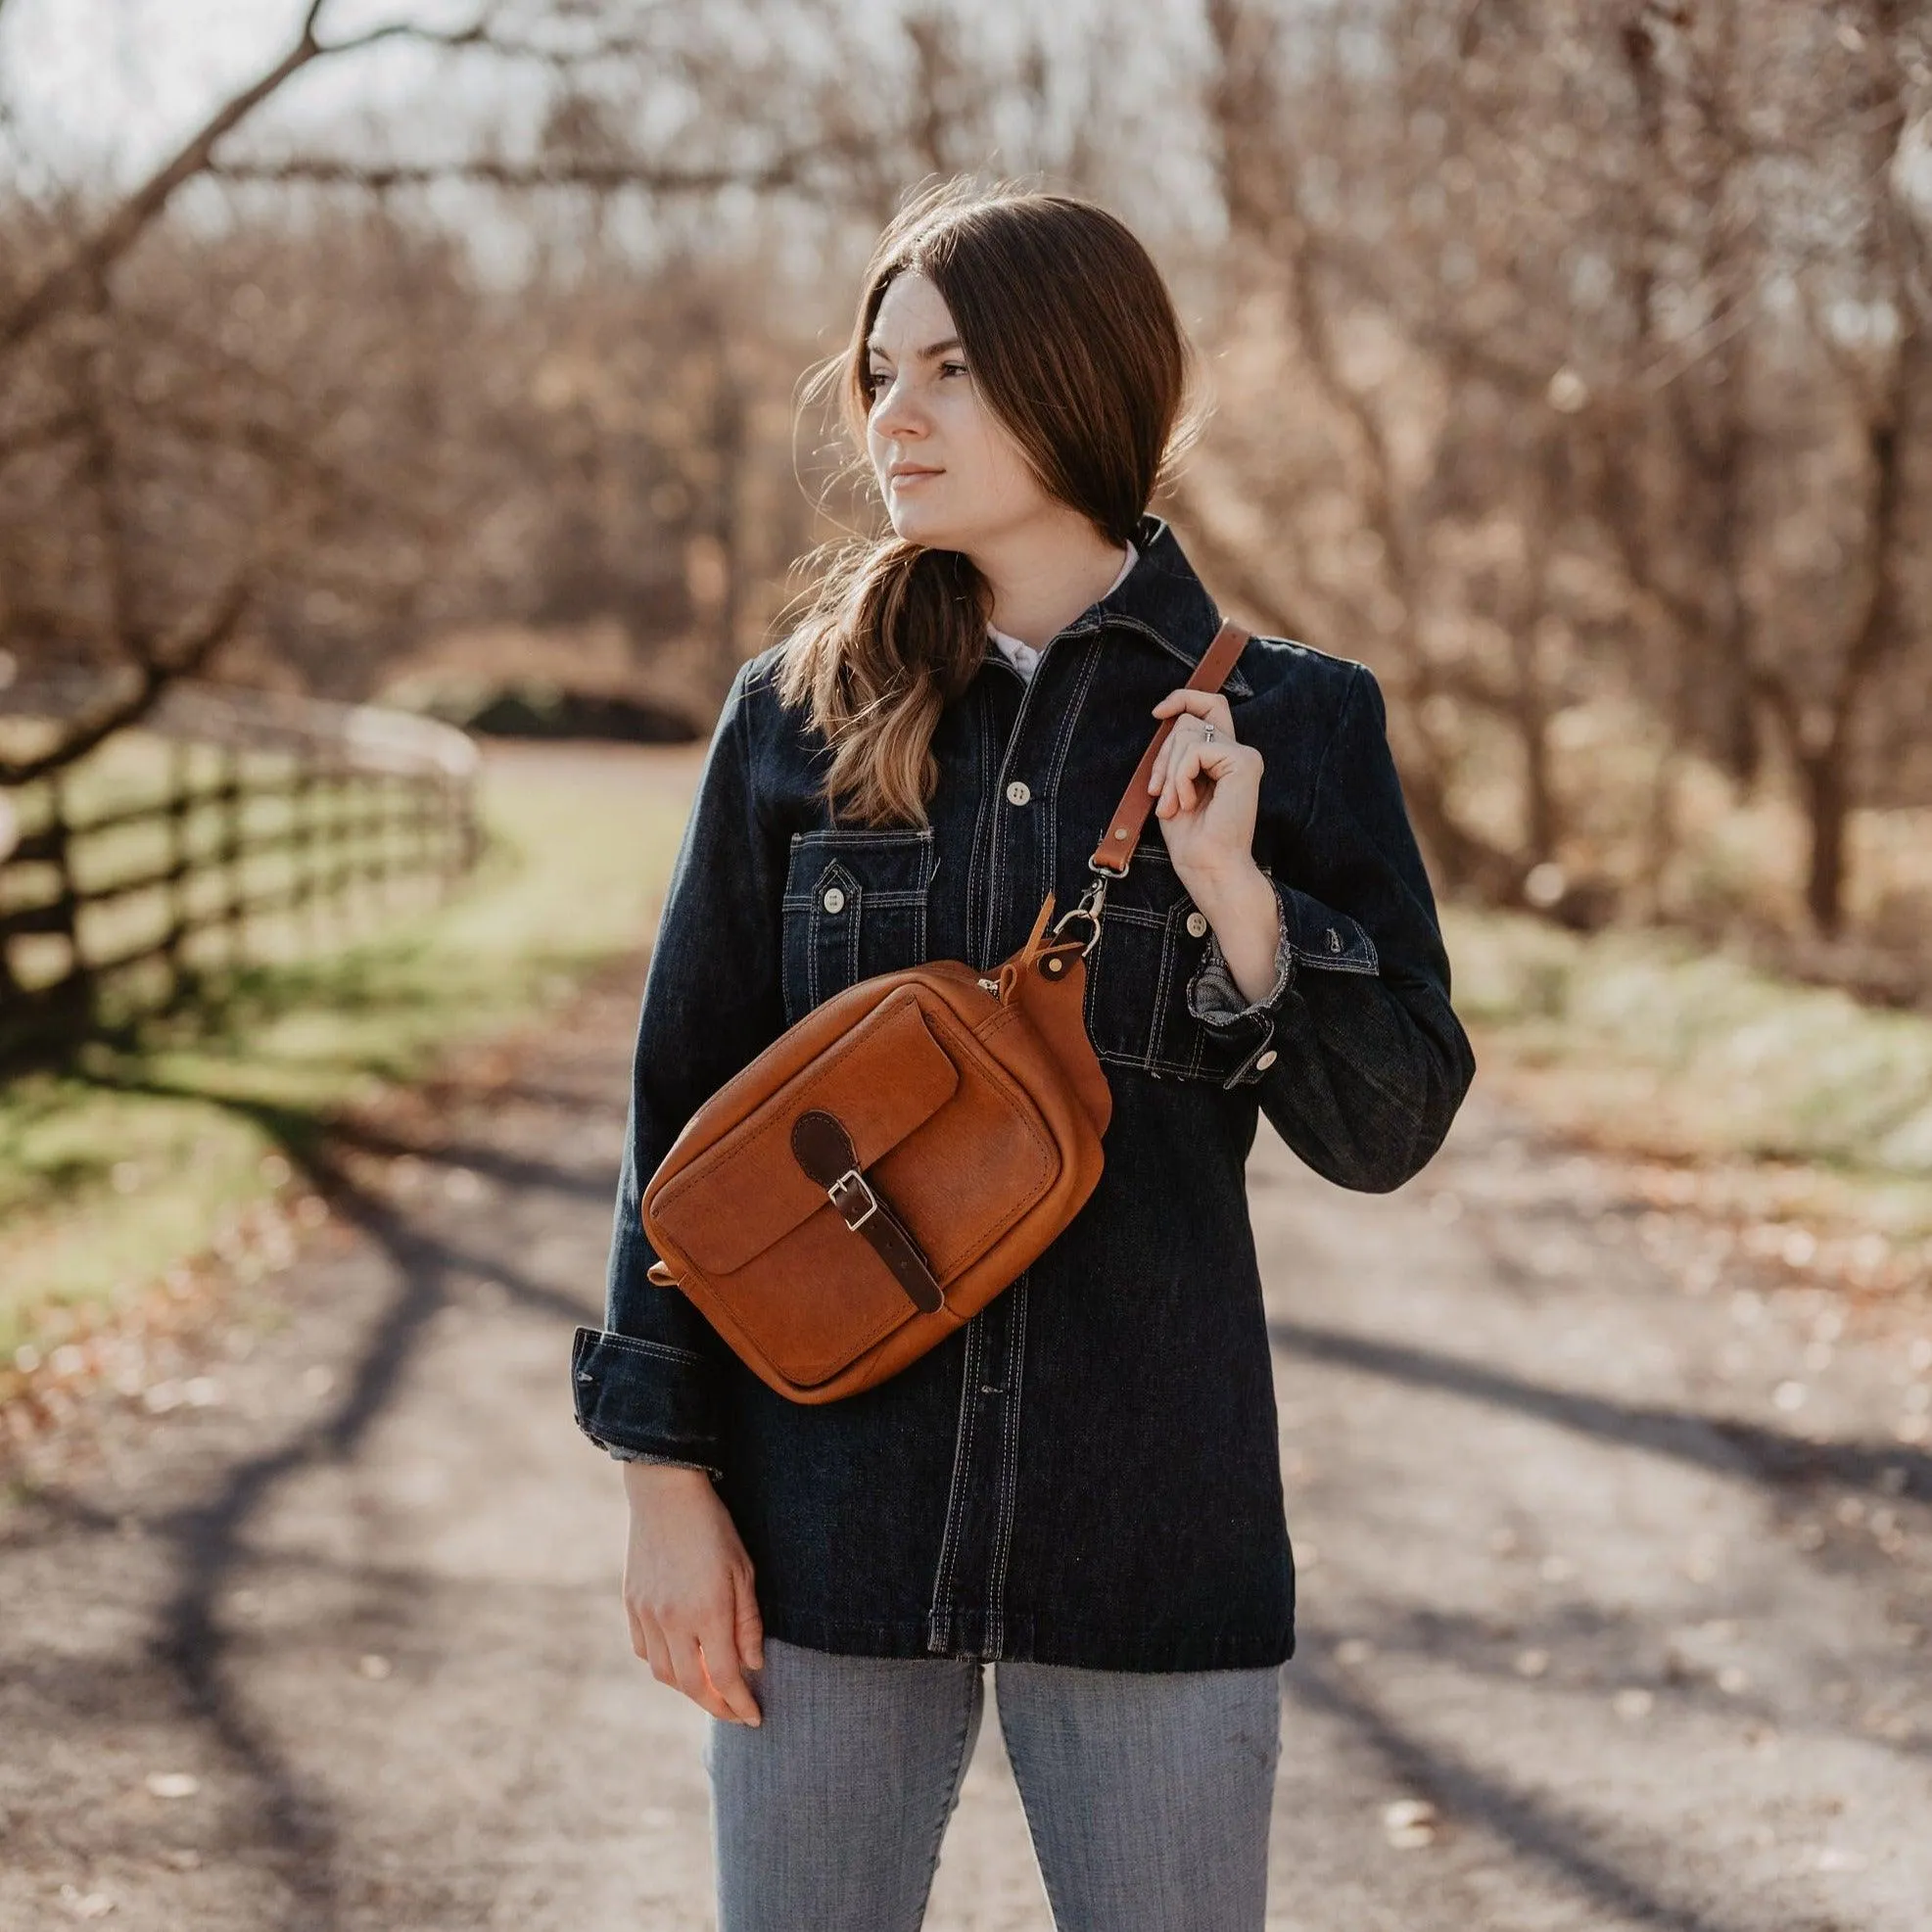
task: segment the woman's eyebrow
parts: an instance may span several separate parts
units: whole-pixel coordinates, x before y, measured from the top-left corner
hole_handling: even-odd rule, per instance
[[[916,353],[916,359],[930,359],[948,351],[963,348],[962,342],[955,336],[926,346]],[[868,342],[867,347],[869,354],[884,356],[890,360],[889,353],[873,342]]]

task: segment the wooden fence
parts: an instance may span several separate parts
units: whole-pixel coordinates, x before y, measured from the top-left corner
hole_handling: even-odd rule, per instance
[[[81,1042],[174,1007],[216,998],[238,968],[340,943],[401,906],[433,903],[473,865],[478,849],[475,746],[461,731],[405,714],[187,686],[172,690],[144,726],[54,777],[0,796],[0,1074],[64,1059]],[[33,694],[9,692],[9,711],[26,710]]]

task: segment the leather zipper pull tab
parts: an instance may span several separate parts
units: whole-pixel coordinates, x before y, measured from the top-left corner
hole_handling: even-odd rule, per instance
[[[1053,943],[1050,922],[1056,895],[1050,890],[1044,900],[1025,941],[999,968],[1000,997],[1003,1005],[1011,1004],[1013,990],[1036,958]]]

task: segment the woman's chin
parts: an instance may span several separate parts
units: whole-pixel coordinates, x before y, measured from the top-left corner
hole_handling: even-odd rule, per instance
[[[958,519],[946,516],[916,502],[900,501],[889,505],[889,518],[893,531],[901,540],[927,548],[954,549],[964,547],[959,540],[966,534]]]

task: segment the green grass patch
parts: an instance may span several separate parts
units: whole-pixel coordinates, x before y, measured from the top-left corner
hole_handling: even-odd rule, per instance
[[[148,1023],[130,1048],[90,1047],[74,1070],[28,1075],[0,1086],[0,1360],[32,1335],[50,1307],[118,1301],[214,1243],[227,1219],[279,1185],[284,1152],[299,1159],[333,1110],[386,1084],[421,1077],[455,1041],[486,1035],[565,999],[591,966],[643,943],[674,856],[685,805],[643,759],[596,750],[579,758],[554,747],[541,756],[493,756],[481,781],[487,847],[476,871],[440,909],[402,914],[328,954],[241,969],[225,977],[217,1004]]]
[[[1613,931],[1582,937],[1529,918],[1450,908],[1444,913],[1457,1007],[1484,1050],[1505,1068],[1538,1074],[1535,1091],[1567,1127],[1638,1151],[1675,1158],[1802,1162],[1858,1184],[1864,1203],[1881,1222],[1900,1232],[1932,1233],[1932,1018],[1863,1007],[1843,993],[1780,982],[1735,958],[1670,934]]]

